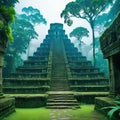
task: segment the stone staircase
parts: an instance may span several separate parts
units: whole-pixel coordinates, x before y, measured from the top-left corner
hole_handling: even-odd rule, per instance
[[[47,105],[46,107],[50,109],[64,109],[75,108],[79,107],[79,106],[76,99],[75,99],[73,94],[70,90],[69,92],[69,87],[67,75],[65,60],[63,44],[62,40],[53,39],[55,40],[53,40],[53,44],[54,48],[53,46],[52,62],[53,63],[52,66],[52,72],[50,88],[50,90],[52,91],[48,92],[48,96]]]
[[[57,77],[53,79],[52,78],[50,90],[53,91],[69,91],[69,88],[68,83],[66,79],[67,78],[59,78]]]
[[[54,109],[66,109],[75,108],[79,108],[79,105],[77,101],[74,97],[72,92],[68,91],[54,91],[47,93],[49,94],[47,102],[47,108]]]

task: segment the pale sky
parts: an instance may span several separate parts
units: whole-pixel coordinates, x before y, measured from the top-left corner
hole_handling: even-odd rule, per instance
[[[50,29],[50,23],[63,23],[64,25],[64,30],[65,30],[67,35],[69,36],[69,33],[75,28],[80,26],[85,27],[87,27],[90,33],[90,37],[89,38],[85,38],[84,41],[85,43],[90,44],[91,42],[91,31],[90,26],[85,20],[81,20],[76,18],[74,18],[73,25],[70,27],[65,24],[64,23],[64,19],[60,17],[60,15],[62,11],[65,7],[66,4],[74,0],[19,0],[19,2],[20,3],[16,4],[15,8],[18,14],[19,13],[20,13],[22,8],[24,7],[33,6],[33,8],[35,8],[39,9],[42,15],[43,15],[47,22],[47,25],[43,25],[41,24],[36,28],[39,35],[39,40],[35,40],[31,42],[32,46],[34,46],[38,47],[40,45],[37,43],[41,43],[47,34],[48,32],[49,27]],[[71,41],[73,38],[71,39],[70,37]],[[33,49],[35,48],[30,48]],[[35,51],[34,49],[33,51]]]

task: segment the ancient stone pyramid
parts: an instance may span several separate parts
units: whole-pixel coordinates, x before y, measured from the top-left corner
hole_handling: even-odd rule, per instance
[[[12,73],[10,78],[4,78],[3,85],[4,83],[3,91],[4,89],[4,93],[10,94],[14,94],[14,95],[16,99],[16,104],[19,106],[24,106],[29,103],[29,100],[36,101],[36,102],[39,107],[38,103],[42,100],[38,100],[40,99],[41,94],[46,96],[47,94],[47,100],[46,104],[47,108],[67,108],[78,107],[78,105],[76,99],[81,102],[93,103],[94,101],[94,97],[99,96],[106,96],[108,93],[109,87],[108,83],[108,79],[104,77],[104,73],[100,72],[99,68],[92,66],[92,65],[91,61],[88,61],[85,56],[82,56],[82,55],[74,45],[70,40],[63,29],[63,25],[59,23],[55,23],[50,25],[50,30],[49,28],[48,33],[39,48],[37,48],[36,52],[34,52],[33,56],[29,56],[28,60],[24,61],[24,64],[16,69],[16,72]],[[37,96],[39,99],[35,100]],[[27,102],[24,101],[27,99]]]

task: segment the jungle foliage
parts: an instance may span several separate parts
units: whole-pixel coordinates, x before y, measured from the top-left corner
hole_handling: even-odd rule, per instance
[[[103,1],[97,0],[76,0],[73,2],[69,2],[66,6],[64,10],[62,11],[61,16],[62,17],[64,18],[64,23],[65,23],[70,26],[73,24],[73,20],[71,18],[73,17],[86,20],[90,25],[91,26],[93,41],[93,61],[94,65],[96,65],[95,54],[95,36],[94,29],[95,25],[94,27],[95,21],[96,19],[101,12],[105,11],[112,2],[112,0],[101,0]]]
[[[79,42],[79,47],[82,53],[82,47],[81,49],[82,42],[82,38],[85,37],[89,37],[89,30],[88,32],[87,28],[82,27],[78,27],[74,29],[73,30],[70,34],[70,37],[75,37]]]
[[[4,6],[0,6],[0,36],[2,36],[0,40],[1,42],[2,43],[3,43],[3,45],[2,44],[0,45],[2,46],[4,46],[4,43],[6,45],[8,40],[13,40],[12,33],[10,26],[10,24],[14,21],[15,11],[13,7],[11,6],[6,6],[2,5]]]
[[[0,0],[0,6],[7,6],[11,7],[12,5],[12,7],[18,2],[20,1],[18,0]]]
[[[41,19],[41,15],[42,16],[38,10],[31,7],[29,7],[33,9],[29,9],[29,8],[28,6],[29,14],[30,15],[25,15],[25,12],[24,14],[16,15],[15,21],[12,25],[11,23],[12,33],[14,38],[14,42],[9,42],[9,44],[7,48],[6,53],[4,57],[4,69],[2,70],[7,71],[2,73],[6,73],[2,75],[5,76],[9,76],[10,72],[15,70],[15,69],[18,65],[22,64],[22,60],[21,56],[24,52],[25,54],[27,49],[28,49],[30,41],[33,39],[37,39],[38,37],[38,35],[36,31],[35,32],[35,28],[34,24],[47,23],[42,21],[46,20],[42,17]],[[36,11],[38,12],[40,17],[33,22],[33,21],[30,19],[35,18],[33,17],[37,15],[32,13],[35,13]],[[31,12],[29,11],[32,10]],[[25,9],[27,9],[26,7]],[[31,15],[32,14],[32,17]]]

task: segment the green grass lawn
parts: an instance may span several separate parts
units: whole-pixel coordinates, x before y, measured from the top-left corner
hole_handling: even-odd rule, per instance
[[[5,120],[50,120],[50,115],[49,117],[50,111],[51,110],[43,108],[39,108],[25,109],[21,109],[17,108],[16,111],[17,112],[15,112],[9,116],[4,119]]]
[[[94,105],[81,105],[81,108],[79,109],[71,109],[67,110],[63,109],[62,110],[54,109],[53,110],[42,108],[24,109],[21,109],[17,108],[15,113],[12,114],[5,118],[4,120],[60,120],[60,118],[70,118],[67,120],[107,120],[103,115],[95,111],[94,110]],[[72,117],[68,117],[67,115],[71,116]],[[52,118],[53,117],[55,118]]]
[[[74,120],[107,120],[107,118],[105,116],[98,112],[94,110],[94,105],[81,105],[81,109],[71,110],[70,109],[70,114],[73,115],[74,119],[72,120],[76,119]]]

